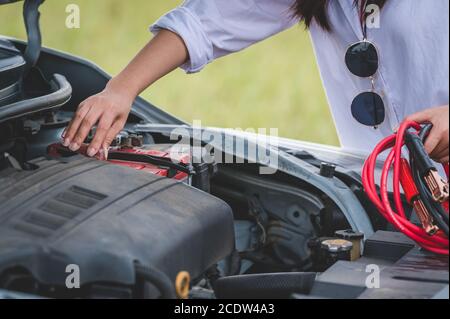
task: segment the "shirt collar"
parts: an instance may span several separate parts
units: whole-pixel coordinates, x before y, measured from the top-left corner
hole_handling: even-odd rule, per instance
[[[342,9],[346,17],[354,32],[358,39],[362,40],[364,36],[362,28],[361,29],[360,19],[357,7],[355,7],[354,2],[353,0],[339,0],[338,2]]]

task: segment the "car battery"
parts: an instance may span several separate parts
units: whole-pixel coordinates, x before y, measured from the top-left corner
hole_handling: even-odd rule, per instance
[[[191,153],[189,147],[168,144],[132,145],[119,144],[110,148],[106,157],[102,151],[95,157],[99,160],[103,160],[114,164],[128,167],[148,173],[181,181],[191,185],[192,177],[195,173],[191,161]],[[87,152],[88,144],[83,144],[77,152],[72,152],[67,148],[60,144],[53,144],[48,147],[48,155],[52,157],[69,157],[78,154],[86,156]]]

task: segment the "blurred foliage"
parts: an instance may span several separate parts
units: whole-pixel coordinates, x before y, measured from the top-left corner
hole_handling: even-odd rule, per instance
[[[194,119],[201,119],[204,125],[237,128],[278,128],[281,136],[328,144],[338,145],[338,141],[321,82],[308,33],[300,25],[273,38],[258,44],[247,50],[221,59],[210,65],[201,73],[187,76],[181,70],[174,72],[163,79],[142,94],[144,98],[183,119],[190,122]],[[42,7],[42,26],[44,45],[87,58],[99,65],[111,74],[115,74],[121,70],[141,47],[152,37],[147,27],[166,12],[180,4],[181,0],[47,0]],[[21,15],[21,2],[0,7],[0,34],[20,38],[26,38]],[[65,10],[66,6],[71,3],[78,4],[81,10],[81,29],[67,29],[64,24],[67,16]]]

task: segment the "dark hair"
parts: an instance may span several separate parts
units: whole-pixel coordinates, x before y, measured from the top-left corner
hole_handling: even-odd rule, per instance
[[[308,29],[313,21],[314,21],[324,29],[331,32],[331,26],[328,17],[328,7],[330,0],[296,0],[295,4],[293,6],[293,10],[296,16],[300,18],[305,24]],[[371,4],[376,4],[382,8],[385,4],[387,0],[369,0],[368,3]],[[355,0],[355,5],[361,4],[362,0]],[[332,1],[341,1],[339,0],[331,0]]]

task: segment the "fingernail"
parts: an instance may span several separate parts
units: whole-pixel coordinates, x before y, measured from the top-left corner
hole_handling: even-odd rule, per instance
[[[64,139],[62,145],[66,147],[69,147],[70,143],[70,140],[68,139]]]
[[[89,148],[87,152],[87,155],[90,157],[94,157],[97,153],[97,151],[93,148]]]
[[[75,142],[71,144],[70,143],[69,149],[74,152],[76,151],[81,147]]]
[[[108,160],[109,151],[109,147],[104,146],[104,150],[103,148],[105,160]]]
[[[61,135],[61,139],[62,137],[64,139],[66,134],[66,130],[64,130]]]

